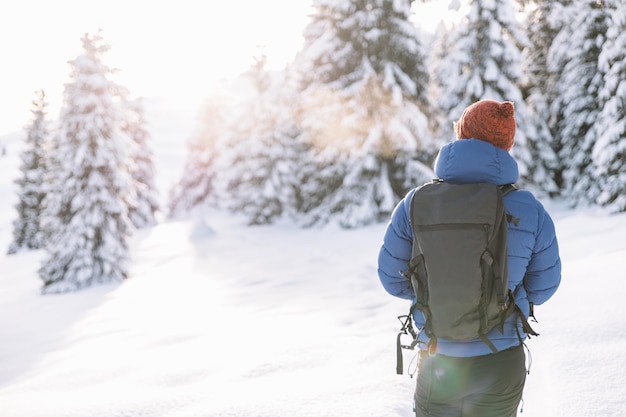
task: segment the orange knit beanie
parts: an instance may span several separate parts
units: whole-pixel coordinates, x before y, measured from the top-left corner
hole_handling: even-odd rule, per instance
[[[455,123],[455,130],[458,139],[479,139],[490,143],[507,151],[511,149],[514,143],[514,137],[516,130],[516,123],[514,113],[514,104],[508,101],[502,102],[491,100],[481,100],[471,105],[465,109],[459,121]]]

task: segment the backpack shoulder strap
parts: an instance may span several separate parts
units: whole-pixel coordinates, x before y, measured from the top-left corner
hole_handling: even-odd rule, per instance
[[[503,184],[505,185],[500,185],[499,187],[501,191],[503,196],[505,196],[511,192],[517,190],[518,188],[514,185],[516,184]]]
[[[518,189],[515,185],[516,184],[505,184],[499,186],[503,198],[508,194]],[[519,225],[520,219],[517,218],[508,213],[506,213],[507,222],[515,224],[516,226]]]

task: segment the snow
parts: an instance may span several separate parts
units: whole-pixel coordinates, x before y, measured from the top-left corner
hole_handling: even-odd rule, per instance
[[[224,212],[210,212],[186,220],[166,221],[136,234],[131,241],[131,277],[123,283],[97,286],[70,294],[42,295],[37,271],[44,254],[40,250],[5,256],[11,237],[15,198],[13,179],[18,178],[19,142],[16,135],[1,138],[7,145],[7,155],[0,158],[2,200],[0,206],[0,414],[4,417],[68,417],[317,416],[411,416],[413,379],[395,374],[395,337],[401,325],[396,317],[407,312],[408,304],[385,293],[376,277],[376,259],[385,224],[344,231],[333,227],[302,229],[289,224],[248,228],[240,217]],[[536,308],[538,337],[528,341],[533,363],[526,384],[522,417],[621,417],[626,415],[626,317],[622,300],[626,299],[624,276],[626,214],[610,216],[595,210],[571,211],[558,202],[545,201],[557,226],[564,268],[562,286],[550,302]],[[154,131],[156,166],[163,190],[182,173],[186,128],[173,128]],[[405,366],[411,362],[412,354],[405,353]]]

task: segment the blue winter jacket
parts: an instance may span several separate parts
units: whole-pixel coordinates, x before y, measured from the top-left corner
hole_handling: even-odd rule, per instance
[[[516,303],[528,318],[530,302],[536,305],[542,304],[554,294],[560,284],[561,268],[557,239],[552,219],[538,200],[527,190],[518,190],[505,195],[506,212],[521,220],[518,224],[509,224],[508,247],[509,286],[515,295]],[[519,176],[517,164],[508,152],[483,141],[473,139],[455,140],[441,149],[435,165],[435,174],[445,181],[457,184],[486,182],[502,185],[516,182]],[[407,270],[407,264],[411,258],[413,237],[409,219],[409,208],[414,188],[396,206],[387,227],[378,260],[378,275],[385,290],[394,296],[415,301],[415,295],[408,280],[400,274]],[[482,339],[459,342],[439,338],[437,345],[437,352],[445,355],[461,357],[486,355],[493,352]],[[514,313],[506,320],[503,333],[498,329],[492,330],[487,336],[499,351],[521,344],[518,334],[525,338],[518,315]],[[424,316],[417,309],[414,314],[415,325],[421,329],[424,324]],[[422,331],[420,335],[420,348],[425,349],[428,339]]]

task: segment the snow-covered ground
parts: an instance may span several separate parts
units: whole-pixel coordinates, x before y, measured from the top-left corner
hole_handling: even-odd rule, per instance
[[[410,416],[414,380],[395,374],[395,338],[400,326],[396,317],[407,311],[407,304],[384,293],[376,275],[376,260],[385,225],[347,231],[330,227],[304,230],[285,224],[268,227],[245,227],[239,217],[218,211],[184,221],[169,221],[139,233],[132,240],[133,265],[130,279],[121,284],[98,286],[72,294],[42,296],[36,271],[45,253],[37,251],[5,256],[11,237],[15,197],[12,181],[18,177],[19,140],[2,137],[9,153],[0,159],[0,293],[0,417],[231,417]],[[546,202],[557,225],[564,267],[562,286],[550,303],[536,308],[540,337],[528,341],[533,365],[525,388],[523,417],[622,417],[626,415],[626,282],[626,215],[608,216],[595,211],[572,211],[555,202]],[[181,173],[189,130],[163,126],[154,131],[158,184],[170,186]],[[405,354],[405,366],[412,360],[409,352]]]

